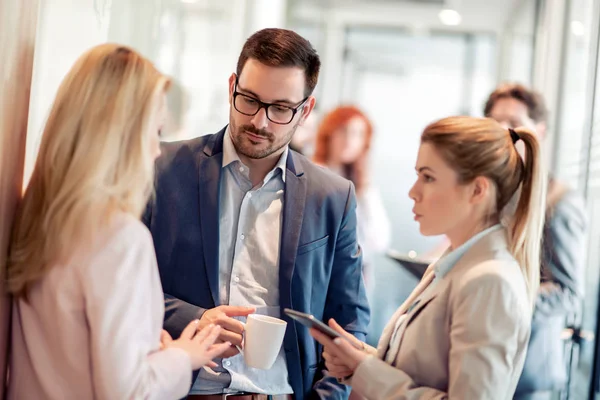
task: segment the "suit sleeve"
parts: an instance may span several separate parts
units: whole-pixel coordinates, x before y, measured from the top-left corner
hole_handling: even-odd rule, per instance
[[[573,315],[579,311],[583,294],[583,283],[585,248],[587,220],[583,200],[572,194],[568,194],[556,206],[553,214],[546,223],[544,242],[544,249],[545,267],[542,273],[543,280],[537,300],[534,319],[544,319],[553,315]]]
[[[164,324],[164,329],[168,331],[173,338],[179,338],[180,334],[190,322],[195,319],[200,319],[206,310],[205,308],[199,307],[179,299],[164,292],[165,311]]]
[[[362,254],[357,242],[356,200],[353,186],[350,183],[346,198],[344,212],[337,237],[333,264],[324,313],[324,321],[333,318],[346,330],[354,335],[361,341],[365,341],[369,319],[369,308],[362,273]],[[313,387],[319,399],[346,399],[349,393],[349,389],[334,378],[327,375],[323,359],[320,366],[323,378],[316,382]]]
[[[165,316],[164,317],[164,329],[175,339],[179,337],[187,325],[194,319],[200,319],[206,310],[205,308],[199,307],[179,299],[178,298],[167,293],[164,293]],[[150,200],[147,205],[144,213],[142,216],[142,221],[152,233],[152,221],[154,201]]]
[[[512,397],[511,388],[517,366],[515,362],[519,349],[518,344],[529,321],[525,316],[520,316],[516,310],[522,309],[516,300],[512,285],[495,274],[485,274],[469,281],[461,290],[452,307],[452,320],[450,328],[449,378],[447,392],[421,385],[403,371],[373,356],[368,357],[358,367],[352,380],[353,388],[361,395],[370,399],[381,400],[404,399],[408,400],[451,399],[503,399]]]

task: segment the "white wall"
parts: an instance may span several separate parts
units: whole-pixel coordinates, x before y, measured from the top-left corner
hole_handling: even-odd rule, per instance
[[[267,27],[284,27],[286,14],[286,0],[200,0],[192,3],[174,0],[44,0],[39,17],[28,133],[27,142],[25,182],[31,174],[44,125],[60,82],[78,57],[86,50],[95,45],[108,41],[121,43],[132,47],[151,59],[165,73],[172,76],[182,90],[172,93],[174,112],[181,115],[181,121],[173,125],[173,138],[179,139],[197,136],[220,129],[228,122],[227,79],[234,70],[241,47],[248,36],[255,31]]]
[[[41,2],[41,8],[39,13],[33,76],[27,142],[24,185],[27,183],[33,168],[43,128],[59,85],[62,80],[77,58],[85,51],[91,47],[106,41],[110,17],[110,1],[97,0],[93,2],[77,0],[46,0]]]

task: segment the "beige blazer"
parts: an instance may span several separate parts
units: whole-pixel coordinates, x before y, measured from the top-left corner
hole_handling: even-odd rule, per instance
[[[419,284],[394,315],[384,331],[376,351],[359,365],[350,383],[354,391],[368,399],[422,399],[499,400],[512,398],[523,366],[530,332],[531,310],[528,299],[525,281],[519,266],[507,249],[506,231],[502,229],[488,234],[475,243],[444,277],[431,289],[409,313],[403,329],[397,336],[399,343],[390,343],[396,321],[434,279],[434,268],[430,266]],[[384,362],[389,347],[398,349],[393,366]]]

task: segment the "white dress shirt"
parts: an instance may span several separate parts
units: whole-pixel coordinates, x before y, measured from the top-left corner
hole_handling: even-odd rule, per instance
[[[249,169],[241,161],[232,142],[228,128],[224,136],[222,172],[220,191],[219,240],[219,283],[221,304],[256,307],[258,313],[280,318],[279,287],[279,260],[284,188],[288,148],[283,152],[276,165],[266,176],[260,184],[253,187],[249,177]],[[289,383],[285,353],[282,347],[272,369],[262,370],[247,367],[241,354],[221,361],[217,368],[203,368],[192,389],[192,394],[214,394],[241,391],[274,395],[290,394],[294,392]]]
[[[28,302],[20,298],[13,303],[9,399],[158,399],[176,399],[186,396],[191,382],[191,362],[187,353],[177,347],[159,351],[164,311],[163,295],[151,235],[142,223],[129,214],[119,214],[101,232],[97,232],[93,249],[86,251],[74,247],[72,257],[64,264],[55,266],[31,289]]]

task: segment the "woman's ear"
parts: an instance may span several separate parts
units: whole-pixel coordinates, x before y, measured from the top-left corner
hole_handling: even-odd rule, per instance
[[[471,186],[472,190],[471,195],[471,204],[480,204],[486,202],[489,196],[491,189],[491,184],[488,178],[479,176],[474,179]]]

